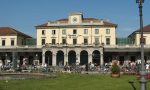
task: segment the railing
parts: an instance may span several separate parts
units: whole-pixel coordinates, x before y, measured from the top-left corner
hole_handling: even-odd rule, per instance
[[[49,44],[45,45],[29,45],[15,46],[0,46],[0,49],[7,49],[22,48],[35,48],[39,49],[45,47],[49,48],[50,47],[97,47],[112,48],[140,48],[140,45],[105,45],[97,44],[99,45],[93,44],[85,44],[87,45],[83,44],[74,44],[76,45],[70,44]],[[150,48],[150,45],[144,45],[144,48]]]
[[[136,45],[132,44],[133,45],[104,45],[104,48],[140,48],[140,45]],[[150,48],[150,45],[144,45],[144,48]]]
[[[141,46],[139,45],[104,45],[104,48],[139,48]]]
[[[4,49],[9,48],[7,49],[11,48],[9,49],[14,48],[42,48],[44,46],[40,45],[38,46],[36,45],[24,45],[20,46],[0,46],[0,49]]]

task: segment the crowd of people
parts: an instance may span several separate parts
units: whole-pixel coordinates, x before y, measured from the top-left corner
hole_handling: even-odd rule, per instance
[[[117,62],[117,64],[120,68],[121,72],[139,72],[141,68],[141,62],[138,61],[134,62],[133,62],[129,60],[126,61],[124,61],[121,65],[119,61],[114,61],[107,63],[104,64],[104,66],[97,65],[96,63],[91,63],[93,62],[87,63],[89,64],[80,65],[80,63],[75,63],[70,65],[67,63],[63,66],[64,65],[59,65],[58,64],[57,69],[58,67],[62,69],[60,70],[69,71],[81,72],[83,71],[98,72],[110,72],[112,64],[114,63],[112,62]],[[53,66],[50,66],[45,63],[45,65],[43,65],[43,66],[39,64],[35,65],[30,65],[30,67],[32,67],[33,69],[40,68],[44,68],[42,69],[48,70],[52,67],[54,68],[51,69],[55,69]],[[8,63],[4,65],[1,62],[0,65],[0,69],[3,70],[8,70],[13,68],[13,64],[10,62],[8,62]],[[21,69],[27,69],[29,68],[29,64],[28,66],[26,60],[23,60],[26,62],[23,62],[23,64],[16,67],[21,67]],[[150,72],[150,63],[145,63],[145,66],[146,72]]]
[[[123,72],[131,72],[135,73],[133,72],[138,73],[140,71],[141,67],[141,62],[137,62],[125,61],[121,66],[120,62],[115,60],[116,61],[113,61],[109,63],[105,63],[104,66],[100,66],[96,64],[90,62],[90,63],[84,65],[76,64],[68,65],[67,63],[64,67],[64,70],[67,71],[91,71],[106,72],[111,72],[110,69],[111,71],[111,67],[113,63],[113,62],[117,62],[117,64],[120,68],[120,71]],[[146,72],[150,72],[150,63],[145,63],[145,66]]]

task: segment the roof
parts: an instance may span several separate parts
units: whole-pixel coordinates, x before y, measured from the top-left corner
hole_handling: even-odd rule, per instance
[[[143,27],[143,32],[150,32],[150,24]],[[136,33],[142,32],[141,31],[141,29],[139,29],[133,32],[133,33],[128,36],[129,37],[130,37]]]
[[[150,32],[150,24],[143,27],[143,32]],[[142,30],[139,29],[134,32],[140,32]]]
[[[82,22],[85,23],[92,23],[90,22],[97,23],[101,23],[99,22],[103,21],[104,24],[101,26],[112,26],[117,27],[117,24],[114,24],[110,22],[106,21],[95,18],[82,18]],[[62,19],[61,19],[51,22],[52,23],[66,24],[67,24],[69,20],[66,18]],[[35,26],[37,27],[44,27],[48,26],[48,22],[40,25]]]
[[[33,38],[30,36],[25,34],[14,29],[10,27],[0,27],[0,36],[15,36],[13,35],[21,36],[25,36],[27,38]]]

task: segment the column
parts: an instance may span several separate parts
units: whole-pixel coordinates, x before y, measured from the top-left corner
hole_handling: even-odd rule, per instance
[[[104,66],[104,64],[103,53],[101,53],[100,56],[100,66]]]
[[[92,54],[89,54],[88,57],[88,63],[90,63],[91,62],[92,64]]]
[[[64,64],[65,66],[67,62],[68,64],[68,54],[65,54],[64,57]]]
[[[68,54],[67,47],[65,48],[64,59],[64,65],[68,64]]]
[[[52,60],[52,66],[56,66],[56,53],[53,53]]]
[[[42,66],[44,66],[45,62],[45,52],[43,52],[42,55]]]
[[[13,65],[13,69],[16,69],[17,67],[17,60],[18,60],[17,56],[17,52],[12,52],[12,59]]]
[[[80,54],[77,54],[76,57],[76,63],[80,64]]]

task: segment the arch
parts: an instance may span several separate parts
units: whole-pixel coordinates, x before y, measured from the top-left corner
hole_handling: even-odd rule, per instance
[[[92,56],[92,62],[97,65],[100,65],[100,52],[98,50],[94,50],[96,51],[93,51]]]
[[[59,51],[57,52],[56,61],[56,65],[60,65],[58,66],[63,65],[64,65],[64,52],[63,51]]]
[[[80,52],[80,64],[83,65],[88,64],[88,52],[84,50]]]
[[[68,56],[68,64],[71,65],[76,63],[76,52],[72,50],[73,51],[69,51]]]
[[[47,63],[47,65],[52,65],[52,52],[50,51],[46,51],[45,54],[45,63]]]

